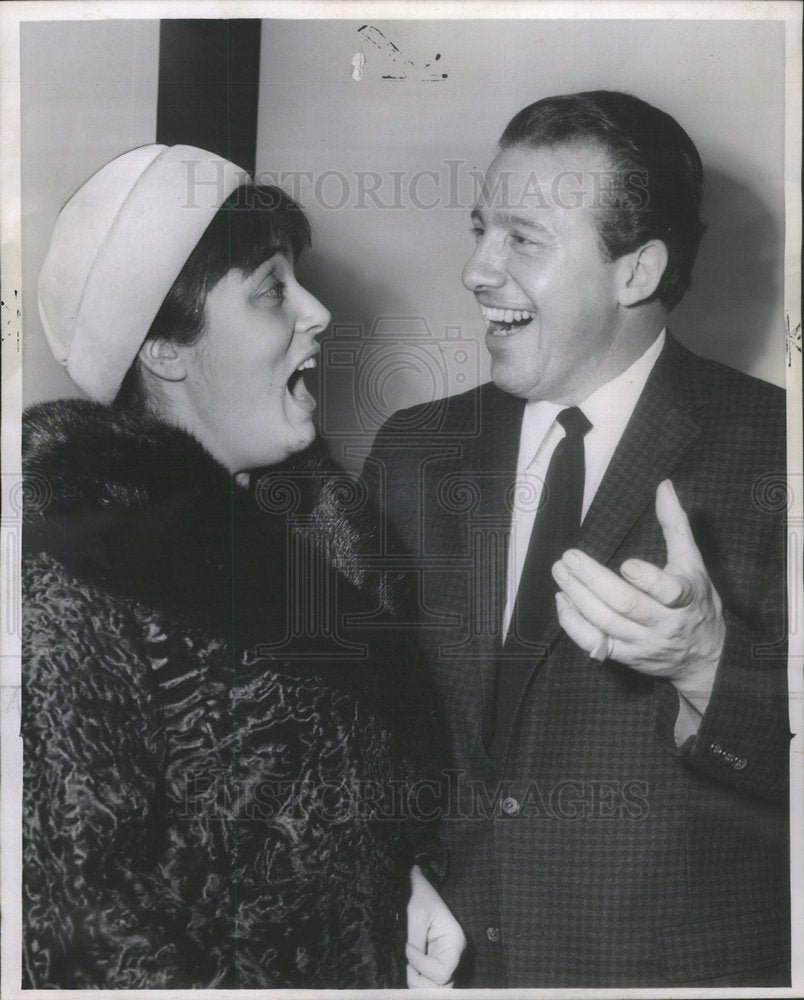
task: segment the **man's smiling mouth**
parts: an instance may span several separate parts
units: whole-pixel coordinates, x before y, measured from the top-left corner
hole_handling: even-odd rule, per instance
[[[507,336],[521,329],[532,321],[535,315],[533,311],[518,309],[507,309],[485,306],[481,304],[480,309],[483,318],[489,324],[488,332],[496,336]]]

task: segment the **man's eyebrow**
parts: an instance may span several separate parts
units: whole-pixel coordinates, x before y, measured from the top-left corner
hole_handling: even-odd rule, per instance
[[[495,221],[515,226],[548,235],[551,235],[553,231],[550,227],[536,220],[516,215],[503,211],[498,210],[491,213]],[[482,208],[476,206],[471,212],[471,217],[472,221],[485,221],[485,214]]]
[[[547,226],[537,220],[520,216],[505,212],[496,213],[500,220],[519,227],[541,232],[547,234],[551,233],[551,229]]]

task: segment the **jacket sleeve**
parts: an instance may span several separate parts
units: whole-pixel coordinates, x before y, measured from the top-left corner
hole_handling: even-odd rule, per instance
[[[449,869],[448,851],[439,833],[440,820],[448,806],[444,798],[443,769],[446,765],[447,753],[443,741],[444,725],[436,706],[436,697],[417,638],[417,630],[414,625],[417,619],[416,597],[409,575],[396,574],[396,599],[401,617],[410,624],[404,629],[397,627],[396,647],[405,651],[406,664],[404,674],[409,694],[405,697],[399,692],[399,705],[410,699],[411,684],[415,685],[417,705],[412,710],[417,719],[397,720],[396,727],[410,735],[417,733],[419,752],[414,755],[416,762],[411,774],[406,830],[411,864],[418,864],[430,882],[437,887],[443,884]],[[393,444],[393,418],[379,430],[362,472],[372,509],[376,512],[378,527],[379,557],[409,556],[410,552],[399,528],[410,535],[408,520],[418,523],[415,510],[408,510],[411,496],[416,497],[416,489],[399,489],[407,474],[404,449]]]
[[[681,749],[682,756],[688,763],[715,780],[729,784],[744,793],[784,804],[788,795],[788,763],[790,738],[786,663],[783,650],[769,643],[767,636],[750,628],[733,614],[726,612],[726,639],[711,698],[696,735],[688,740]]]
[[[696,734],[681,747],[681,757],[695,769],[746,794],[782,804],[787,804],[790,736],[787,671],[785,548],[784,512],[769,510],[754,512],[740,564],[731,559],[728,572],[738,578],[741,566],[746,582],[730,591],[727,579],[715,580],[724,600],[726,635],[712,694]]]
[[[24,986],[31,988],[127,988],[168,985],[177,959],[181,901],[173,899],[159,872],[160,836],[159,794],[162,751],[159,726],[144,682],[148,669],[144,649],[129,616],[97,590],[94,594],[56,568],[39,566],[40,572],[28,575],[23,634],[23,693],[24,791],[23,830]]]

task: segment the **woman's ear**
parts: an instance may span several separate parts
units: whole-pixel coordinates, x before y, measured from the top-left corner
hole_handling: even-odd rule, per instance
[[[187,375],[185,353],[179,345],[157,338],[144,342],[139,351],[138,356],[141,363],[151,374],[166,381],[176,382],[184,380]]]
[[[660,240],[650,240],[634,251],[624,255],[618,260],[619,270],[619,290],[618,301],[625,306],[634,306],[650,298],[656,291],[667,266],[669,256],[665,243]]]

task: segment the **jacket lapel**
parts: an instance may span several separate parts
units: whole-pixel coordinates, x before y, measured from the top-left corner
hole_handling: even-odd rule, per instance
[[[706,402],[705,394],[699,390],[692,372],[695,358],[668,336],[668,341],[654,368],[611,461],[582,526],[580,545],[592,557],[606,565],[646,507],[653,504],[658,483],[670,475],[701,433],[692,413]]]

